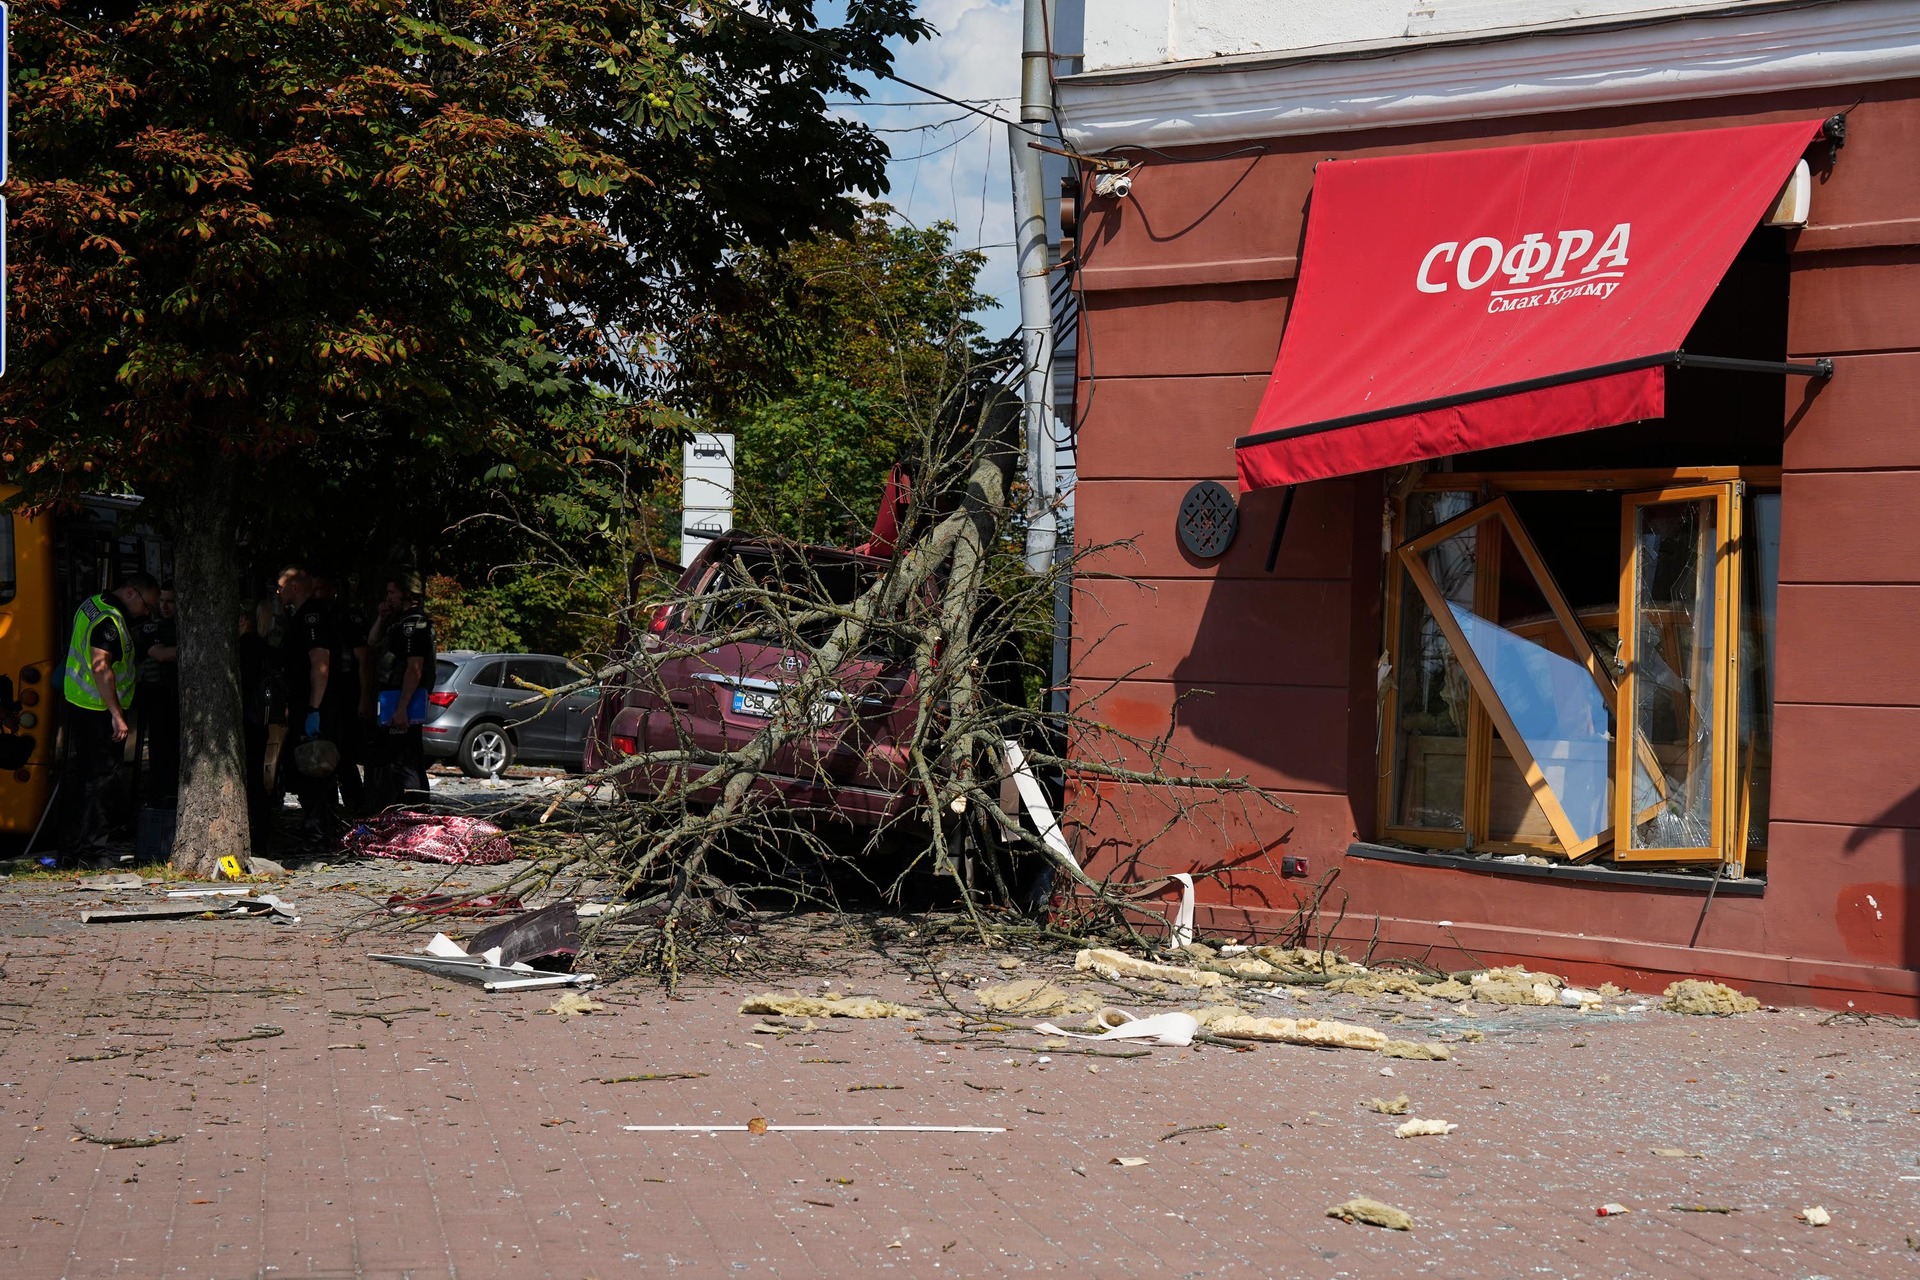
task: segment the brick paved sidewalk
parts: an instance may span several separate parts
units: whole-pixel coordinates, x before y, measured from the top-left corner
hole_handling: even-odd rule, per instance
[[[737,1000],[758,986],[688,987],[677,1001],[637,982],[603,988],[608,1014],[564,1021],[542,1013],[553,993],[489,995],[362,959],[368,937],[343,937],[311,880],[282,890],[310,914],[299,927],[244,921],[78,926],[79,895],[53,884],[0,886],[0,1277],[548,1277],[1059,1273],[1080,1276],[1857,1277],[1919,1274],[1920,1033],[1886,1024],[1823,1026],[1817,1012],[1766,1012],[1726,1021],[1543,1009],[1463,1016],[1452,1006],[1314,996],[1306,1009],[1381,1025],[1398,1010],[1397,1034],[1475,1026],[1487,1035],[1446,1062],[1391,1062],[1351,1051],[1164,1049],[1131,1061],[1035,1052],[1029,1035],[984,1049],[916,1040],[954,1035],[942,1021],[841,1023],[786,1037],[754,1033]],[[756,1114],[787,1122],[1004,1125],[992,1136],[627,1133],[624,1123],[739,1123]],[[860,956],[822,957],[841,988],[929,1000],[929,988]],[[1406,1235],[1327,1220],[1324,1209],[1359,1192],[1405,1207],[1419,1223]],[[1458,1123],[1451,1137],[1402,1140],[1363,1101],[1404,1091],[1419,1115]],[[105,1138],[176,1137],[163,1145],[119,1150],[78,1139],[76,1127]],[[603,1084],[604,1079],[664,1072],[704,1072],[699,1078]],[[1809,1228],[1792,1215],[1819,1203],[1833,1225]],[[1160,1140],[1173,1127],[1214,1122],[1229,1129]],[[1681,1202],[1736,1207],[1730,1215],[1671,1212]],[[991,963],[943,961],[960,980]],[[1633,1207],[1626,1217],[1595,1219],[1607,1200]]]

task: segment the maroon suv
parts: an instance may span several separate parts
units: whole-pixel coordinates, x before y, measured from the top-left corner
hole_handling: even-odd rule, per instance
[[[910,654],[879,651],[843,663],[833,686],[807,710],[816,727],[774,758],[770,775],[758,783],[794,807],[825,811],[861,826],[876,826],[912,807],[901,794],[908,779],[901,741],[912,734],[917,686]],[[632,680],[607,683],[585,749],[584,766],[595,772],[628,756],[689,747],[717,752],[741,748],[770,723],[784,688],[798,681],[812,659],[806,650],[759,642],[729,644],[663,663],[651,688]],[[890,560],[857,552],[727,536],[711,542],[683,574],[673,603],[655,609],[641,645],[653,649],[679,647],[750,626],[757,605],[742,594],[741,568],[750,587],[781,587],[784,593],[849,605],[888,568]],[[636,765],[621,775],[621,787],[633,796],[652,795],[664,786],[668,767]],[[801,640],[818,645],[835,625],[830,619],[801,632]]]

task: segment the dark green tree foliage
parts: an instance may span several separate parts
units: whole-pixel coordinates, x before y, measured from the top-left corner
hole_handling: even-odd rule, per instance
[[[921,230],[899,224],[885,204],[870,205],[851,235],[815,237],[774,252],[755,250],[742,255],[715,294],[715,303],[676,346],[679,400],[703,424],[738,435],[736,527],[828,545],[859,542],[869,530],[891,465],[917,460],[930,426],[957,415],[992,362],[972,313],[991,302],[974,288],[984,255],[953,248],[954,226],[945,222]]]
[[[452,458],[548,447],[547,425],[598,386],[636,395],[658,385],[656,354],[727,254],[854,222],[848,191],[882,189],[884,148],[869,132],[828,117],[825,94],[859,92],[849,76],[888,67],[887,40],[922,34],[911,0],[849,0],[841,26],[823,29],[811,0],[759,0],[750,14],[718,0],[227,0],[31,0],[12,6],[13,87],[8,376],[0,384],[0,457],[35,505],[108,484],[147,493],[177,541],[187,736],[181,829],[209,833],[183,854],[192,868],[245,848],[231,633],[237,604],[235,536],[250,513],[269,508],[345,522],[358,510],[408,508],[424,536],[461,496],[433,485]],[[344,475],[356,484],[345,506],[329,491]]]
[[[558,414],[547,437],[496,460],[468,490],[487,493],[485,508],[458,521],[443,537],[435,563],[440,572],[428,582],[430,611],[443,644],[449,647],[544,651],[597,660],[613,651],[617,619],[629,609],[630,570],[665,559],[678,519],[679,488],[672,469],[688,424],[683,414],[602,395]],[[653,587],[662,589],[678,577],[677,570]]]

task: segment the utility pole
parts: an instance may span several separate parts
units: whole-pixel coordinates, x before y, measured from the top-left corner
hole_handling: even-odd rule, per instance
[[[1030,572],[1047,573],[1054,564],[1057,539],[1055,441],[1052,404],[1053,337],[1042,153],[1028,143],[1038,140],[1052,120],[1049,18],[1044,0],[1025,0],[1020,125],[1009,130],[1023,361],[1022,386],[1029,494],[1025,551]]]

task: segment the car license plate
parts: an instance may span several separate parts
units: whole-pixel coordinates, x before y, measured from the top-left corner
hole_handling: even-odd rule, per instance
[[[736,690],[732,698],[732,708],[734,713],[766,718],[771,718],[776,709],[777,699],[774,694],[754,691]]]
[[[774,693],[749,690],[735,690],[732,696],[732,710],[737,714],[763,718],[772,718],[776,712],[778,704],[778,695]],[[816,725],[825,724],[834,717],[833,703],[822,699],[815,701],[809,709],[810,720]]]

